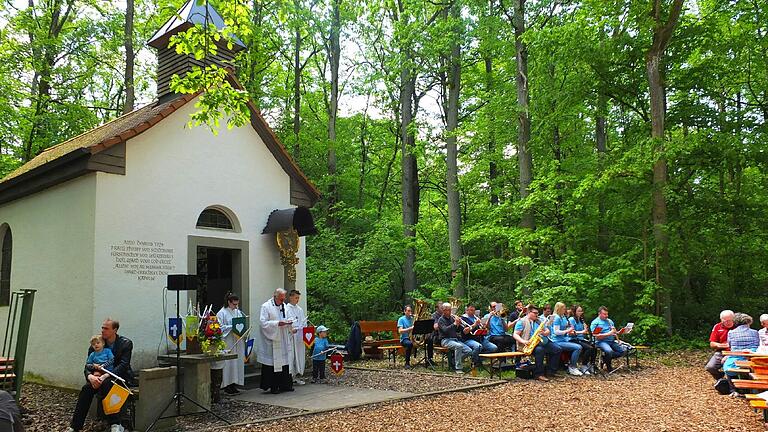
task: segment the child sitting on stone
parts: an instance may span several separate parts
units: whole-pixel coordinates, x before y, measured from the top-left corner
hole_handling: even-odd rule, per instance
[[[90,342],[93,352],[87,357],[85,368],[87,372],[87,380],[90,384],[92,388],[97,389],[101,386],[102,382],[97,378],[103,375],[103,370],[108,370],[112,367],[114,360],[114,356],[112,352],[109,348],[105,348],[105,341],[100,335],[96,335],[91,338]]]

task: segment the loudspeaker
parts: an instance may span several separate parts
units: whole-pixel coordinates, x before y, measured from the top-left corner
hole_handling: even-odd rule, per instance
[[[199,282],[199,278],[195,275],[179,274],[168,274],[167,277],[167,289],[170,291],[182,291],[197,290]]]

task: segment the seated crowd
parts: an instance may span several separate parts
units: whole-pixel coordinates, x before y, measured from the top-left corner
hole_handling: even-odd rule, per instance
[[[514,310],[506,311],[501,303],[491,302],[487,313],[483,315],[472,305],[467,305],[464,313],[460,317],[450,303],[438,304],[436,310],[429,319],[433,321],[433,332],[425,341],[427,365],[432,365],[433,348],[436,344],[449,350],[453,362],[450,366],[458,373],[463,373],[462,360],[470,355],[473,367],[480,366],[482,359],[480,354],[499,352],[529,351],[535,362],[533,375],[537,380],[548,381],[547,375],[554,375],[560,367],[560,357],[563,352],[567,353],[568,373],[575,376],[594,374],[597,350],[603,351],[603,363],[609,372],[613,370],[612,359],[625,355],[628,346],[617,338],[618,331],[612,320],[608,318],[608,309],[602,305],[598,310],[598,316],[588,324],[584,317],[584,309],[578,305],[568,307],[562,302],[555,303],[554,312],[549,304],[541,308],[531,304],[524,307],[522,301],[516,301]],[[407,305],[397,323],[401,344],[405,350],[405,368],[410,369],[413,347],[413,332],[415,321],[411,306]]]
[[[704,368],[715,380],[715,388],[724,389],[723,393],[727,393],[734,397],[740,397],[733,384],[732,380],[738,377],[737,370],[739,369],[736,362],[747,359],[742,356],[732,354],[724,356],[723,352],[758,352],[765,353],[768,357],[768,314],[762,314],[760,318],[761,330],[752,329],[753,319],[750,315],[743,313],[735,313],[730,310],[725,310],[720,313],[720,322],[714,325],[710,335],[710,347],[715,351]]]

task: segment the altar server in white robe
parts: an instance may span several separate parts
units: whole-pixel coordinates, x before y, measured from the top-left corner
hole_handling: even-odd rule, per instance
[[[293,335],[296,331],[292,326],[292,321],[287,318],[286,311],[286,290],[278,288],[271,299],[262,305],[260,311],[260,336],[258,340],[257,352],[258,360],[262,365],[261,383],[260,388],[267,390],[274,394],[284,391],[293,391],[293,386],[290,368],[292,356]]]
[[[305,383],[301,378],[304,374],[306,358],[305,347],[303,339],[303,330],[306,325],[306,319],[304,311],[298,304],[300,299],[301,293],[294,289],[289,292],[288,297],[287,314],[289,319],[293,320],[293,326],[296,330],[293,340],[293,355],[291,371],[293,378],[293,384],[304,385]]]
[[[239,297],[233,293],[229,293],[226,298],[226,305],[217,314],[217,318],[221,326],[223,340],[226,343],[227,349],[237,354],[237,358],[224,361],[221,388],[228,394],[238,394],[237,385],[244,386],[244,359],[245,355],[244,351],[245,341],[240,339],[238,335],[233,332],[232,319],[246,316],[238,309],[239,303]]]

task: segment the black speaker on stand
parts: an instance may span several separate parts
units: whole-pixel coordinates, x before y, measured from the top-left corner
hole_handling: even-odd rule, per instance
[[[176,350],[176,389],[174,394],[164,408],[160,411],[158,415],[148,427],[145,432],[150,432],[160,419],[180,417],[186,415],[193,415],[200,414],[200,412],[182,414],[181,409],[181,405],[182,399],[184,399],[223,422],[229,425],[230,423],[225,419],[184,394],[181,384],[180,342]],[[180,300],[180,291],[192,291],[197,290],[199,280],[196,275],[179,274],[167,275],[167,290],[176,292],[176,317],[180,319],[180,312],[179,308]],[[163,414],[175,401],[176,409],[175,413],[164,417]]]

